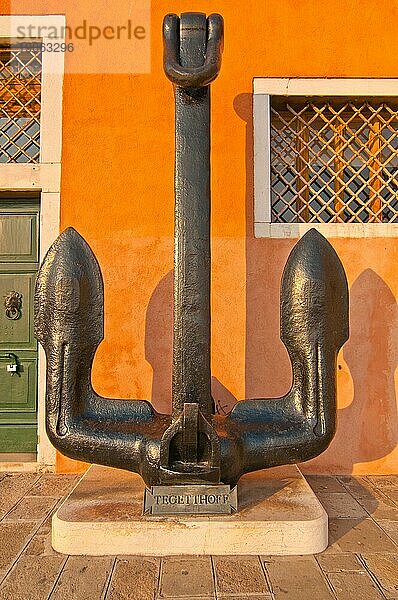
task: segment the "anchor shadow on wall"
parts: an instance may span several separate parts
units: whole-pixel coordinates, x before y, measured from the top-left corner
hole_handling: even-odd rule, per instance
[[[350,440],[352,464],[371,461],[382,458],[391,452],[396,446],[398,438],[398,421],[394,375],[398,360],[398,305],[392,292],[383,280],[372,269],[366,269],[354,282],[350,291],[351,304],[350,313],[351,335],[343,350],[343,355],[352,377],[354,390],[353,399],[350,405],[339,411],[339,426],[333,443],[336,454],[345,441]],[[354,424],[358,435],[349,435]],[[343,463],[345,456],[341,456],[339,462]]]
[[[398,439],[398,420],[394,376],[398,360],[398,307],[395,297],[386,283],[372,269],[366,269],[353,283],[350,290],[350,338],[343,348],[342,355],[347,364],[352,381],[353,390],[350,404],[338,410],[337,433],[329,449],[319,457],[304,464],[308,472],[322,470],[351,473],[355,464],[370,462],[384,458],[396,447]],[[287,392],[291,384],[291,366],[287,352],[279,337],[280,285],[283,269],[289,254],[296,241],[292,239],[253,238],[253,141],[252,94],[241,94],[234,99],[234,107],[238,116],[246,122],[246,306],[246,398],[282,396]],[[340,360],[338,370],[343,370]]]
[[[350,338],[343,348],[342,355],[350,373],[343,373],[345,389],[349,389],[349,376],[352,381],[352,401],[347,405],[339,409],[336,434],[328,450],[330,458],[326,457],[328,465],[331,464],[334,472],[352,472],[354,465],[361,463],[367,463],[384,458],[396,447],[398,439],[398,417],[394,375],[398,360],[398,307],[395,297],[388,286],[378,274],[368,268],[359,275],[350,288]],[[321,458],[308,462],[305,468],[311,473],[311,466],[322,465]],[[338,371],[343,370],[342,361],[338,359]]]
[[[152,367],[153,371],[151,402],[156,411],[165,414],[171,414],[172,391],[172,356],[173,334],[173,271],[171,270],[161,280],[152,294],[147,309],[145,335],[145,357]],[[216,378],[212,376],[211,387],[217,414],[228,414],[237,400]]]

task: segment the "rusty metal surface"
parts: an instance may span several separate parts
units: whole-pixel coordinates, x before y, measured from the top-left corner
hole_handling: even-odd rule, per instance
[[[278,399],[258,399],[239,402],[227,417],[215,416],[210,389],[210,102],[208,84],[219,71],[222,45],[222,18],[216,14],[206,19],[202,13],[186,13],[180,16],[168,15],[164,22],[165,72],[175,85],[176,125],[174,334],[173,349],[173,412],[171,416],[158,415],[148,401],[108,399],[98,396],[91,386],[91,369],[95,352],[103,337],[103,283],[99,266],[89,246],[73,228],[66,229],[49,250],[39,272],[35,297],[35,332],[46,352],[47,366],[46,426],[51,442],[63,453],[72,458],[139,472],[147,485],[235,484],[242,474],[267,467],[307,460],[321,453],[333,439],[336,423],[336,359],[338,351],[348,337],[348,289],[344,270],[332,246],[315,230],[311,230],[299,241],[288,258],[283,277],[281,293],[281,337],[289,353],[293,370],[293,387],[286,396]]]

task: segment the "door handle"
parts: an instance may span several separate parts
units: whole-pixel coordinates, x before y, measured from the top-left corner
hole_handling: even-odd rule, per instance
[[[11,320],[18,320],[22,315],[21,308],[22,310],[22,294],[17,292],[13,290],[8,293],[4,298],[5,313],[7,318]]]

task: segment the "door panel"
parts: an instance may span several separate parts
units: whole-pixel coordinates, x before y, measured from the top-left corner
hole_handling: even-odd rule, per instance
[[[3,262],[37,262],[38,258],[38,232],[37,230],[38,226],[37,213],[16,214],[11,212],[7,213],[0,214],[0,260]]]
[[[16,426],[0,425],[0,453],[36,452],[37,446],[37,424],[32,425],[20,425]]]
[[[17,354],[18,369],[16,373],[12,374],[7,371],[7,366],[14,363],[14,358],[8,358],[0,354],[0,423],[9,421],[11,416],[16,421],[23,421],[27,420],[35,422],[36,416],[37,366],[37,357],[24,357]]]
[[[38,346],[34,337],[33,310],[33,298],[38,261],[39,203],[31,200],[12,200],[0,199],[0,452],[6,453],[27,452],[35,452],[37,444],[37,374]],[[6,298],[17,291],[18,296],[12,305],[7,304]]]

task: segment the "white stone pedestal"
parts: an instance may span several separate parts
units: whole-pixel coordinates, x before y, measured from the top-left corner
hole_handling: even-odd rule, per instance
[[[54,515],[52,525],[53,548],[59,552],[74,555],[149,555],[156,556],[179,555],[250,555],[264,554],[285,555],[319,553],[327,547],[328,538],[327,529],[328,521],[326,513],[313,492],[296,466],[287,466],[251,473],[242,477],[238,485],[238,513],[230,515],[198,516],[142,516],[144,484],[139,476],[120,470],[95,465],[90,468]]]

